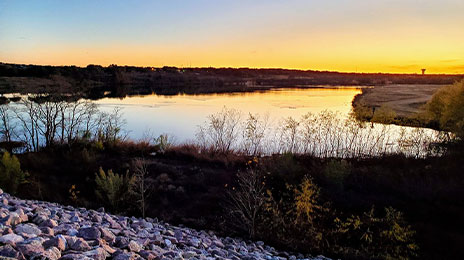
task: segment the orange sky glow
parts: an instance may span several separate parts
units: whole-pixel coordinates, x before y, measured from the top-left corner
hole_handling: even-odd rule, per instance
[[[134,6],[127,6],[124,2],[112,5],[105,2],[93,7],[91,2],[82,1],[76,6],[68,6],[60,1],[47,1],[41,6],[27,5],[11,1],[0,4],[0,44],[0,62],[34,64],[85,66],[89,64],[107,65],[111,64],[143,66],[284,68],[360,72],[419,73],[421,68],[426,68],[428,73],[464,73],[464,3],[460,1],[382,1],[370,4],[360,1],[335,1],[336,3],[322,3],[318,1],[290,1],[285,4],[275,1],[250,3],[245,1],[229,2],[211,6],[205,1],[181,5],[176,1],[162,4],[142,1]],[[81,13],[76,8],[93,11]],[[57,17],[49,17],[51,11]]]

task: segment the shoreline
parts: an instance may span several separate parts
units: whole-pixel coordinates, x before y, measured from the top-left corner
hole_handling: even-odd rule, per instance
[[[420,127],[430,128],[437,130],[434,126],[430,125],[424,116],[424,111],[423,107],[432,97],[436,91],[446,85],[426,84],[410,84],[406,85],[398,84],[392,84],[394,85],[376,86],[369,88],[361,88],[362,93],[355,96],[352,102],[353,111],[356,117],[364,121],[376,123],[385,123],[403,126]],[[382,113],[382,116],[375,116],[374,113]],[[390,118],[385,118],[385,116],[390,116]]]

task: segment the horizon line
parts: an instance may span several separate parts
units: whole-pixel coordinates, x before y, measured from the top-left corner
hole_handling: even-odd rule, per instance
[[[109,67],[113,65],[120,67],[127,67],[150,68],[162,68],[169,67],[181,69],[236,69],[269,70],[286,70],[290,71],[313,72],[320,72],[354,74],[378,74],[401,75],[409,75],[432,76],[432,75],[439,76],[457,76],[464,75],[464,73],[429,73],[423,74],[415,72],[374,72],[352,71],[323,70],[309,69],[296,68],[274,67],[241,67],[223,66],[219,67],[209,66],[187,66],[189,67],[171,65],[155,66],[150,66],[130,65],[126,64],[122,65],[114,63],[107,65],[96,64],[90,63],[84,66],[78,65],[50,65],[52,64],[14,63],[4,62],[0,61],[0,64],[14,65],[35,66],[63,67],[72,67],[85,68],[89,66],[94,66]]]

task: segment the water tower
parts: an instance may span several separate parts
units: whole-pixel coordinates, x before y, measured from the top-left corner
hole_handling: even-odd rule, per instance
[[[422,75],[424,75],[426,70],[424,67],[422,70],[421,68]]]

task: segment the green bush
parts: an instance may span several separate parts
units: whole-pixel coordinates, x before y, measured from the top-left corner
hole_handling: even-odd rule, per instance
[[[129,177],[127,172],[125,176],[113,172],[111,169],[107,171],[107,174],[101,167],[98,173],[96,173],[95,180],[97,186],[96,193],[97,197],[104,203],[109,206],[112,211],[116,212],[120,212],[124,203],[126,198],[127,198],[129,189],[134,178]]]
[[[20,163],[17,157],[13,155],[11,156],[8,152],[4,152],[0,162],[0,187],[9,193],[14,194],[17,192],[19,185],[25,182],[27,174],[22,171],[20,167]]]
[[[376,109],[372,118],[372,121],[375,122],[385,124],[390,124],[395,122],[395,119],[397,116],[396,112],[390,107],[387,105],[382,105],[382,106]]]
[[[362,102],[356,103],[358,104],[353,103],[353,110],[351,114],[353,117],[360,121],[370,121],[372,118],[374,113],[373,108],[368,106],[364,103]]]
[[[430,121],[439,125],[442,130],[454,132],[459,138],[464,138],[464,80],[451,85],[440,88],[433,96],[431,100],[425,106],[427,115]]]

